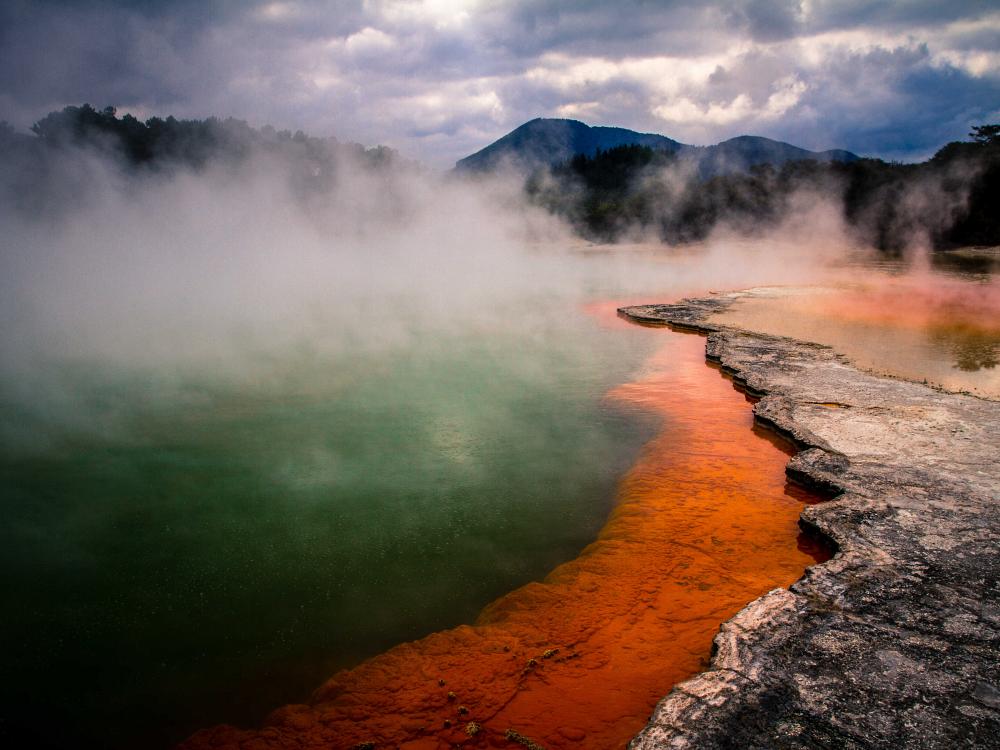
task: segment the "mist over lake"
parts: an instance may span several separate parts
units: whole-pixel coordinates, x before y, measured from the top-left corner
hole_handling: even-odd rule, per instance
[[[996,684],[985,654],[996,644],[994,561],[996,402],[1000,389],[1000,16],[990,4],[685,3],[438,0],[52,3],[18,0],[0,6],[0,640],[0,745],[13,748],[196,750],[547,748],[770,746],[989,747],[995,734]]]
[[[677,255],[653,247],[590,248],[520,201],[504,182],[474,187],[406,172],[381,177],[362,164],[340,162],[340,185],[309,204],[294,194],[285,166],[262,159],[241,166],[240,181],[223,171],[130,177],[102,160],[86,166],[93,191],[45,223],[12,210],[2,376],[4,585],[13,607],[3,626],[5,640],[22,645],[7,661],[4,697],[14,737],[59,717],[38,735],[57,745],[82,737],[95,744],[164,746],[211,722],[253,723],[277,704],[304,699],[326,675],[392,646],[474,618],[485,604],[574,556],[596,536],[612,506],[618,480],[657,425],[652,415],[607,403],[605,394],[641,366],[653,345],[635,332],[609,330],[585,309],[588,304],[763,278],[761,248],[709,246]],[[69,704],[60,699],[66,686],[85,680],[89,688]],[[387,192],[399,195],[401,210],[382,220]],[[779,272],[789,279],[811,274],[812,260]]]

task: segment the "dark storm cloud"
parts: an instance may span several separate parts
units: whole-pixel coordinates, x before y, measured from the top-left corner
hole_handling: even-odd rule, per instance
[[[483,19],[484,32],[491,43],[501,46],[519,56],[532,56],[553,52],[606,56],[614,58],[644,54],[662,53],[666,48],[673,54],[685,55],[698,53],[718,42],[718,36],[712,32],[712,25],[723,19],[718,10],[709,3],[687,2],[646,2],[631,0],[613,4],[592,0],[571,3],[547,1],[538,2],[518,2],[486,14]]]
[[[994,118],[1000,97],[1000,76],[976,77],[949,65],[937,65],[925,46],[913,48],[876,49],[863,54],[843,52],[829,55],[824,61],[824,70],[815,72],[810,90],[803,95],[798,108],[816,113],[810,129],[792,121],[777,123],[774,131],[778,137],[797,139],[818,148],[825,143],[850,143],[856,151],[903,159],[928,156],[944,142],[965,136],[971,123],[980,121],[992,111]]]
[[[786,39],[795,35],[802,30],[804,15],[801,2],[797,0],[748,0],[747,2],[735,3],[727,15],[729,23],[742,31],[746,31],[754,40],[769,41]]]
[[[14,1],[0,6],[0,92],[25,105],[74,100],[83,93],[101,94],[110,100],[164,102],[176,101],[196,90],[223,84],[234,72],[224,58],[212,59],[209,68],[196,65],[199,55],[219,16],[187,3],[178,3],[174,14],[150,13],[154,3],[35,3]]]
[[[905,0],[901,2],[887,2],[883,0],[816,0],[810,5],[811,25],[813,31],[864,27],[871,29],[890,29],[909,28],[931,24],[943,24],[958,19],[974,19],[991,12],[997,12],[994,0],[957,0],[946,2],[939,0]]]
[[[70,103],[112,104],[142,116],[167,112],[182,116],[230,115],[368,143],[383,142],[443,166],[535,116],[563,116],[660,132],[688,142],[712,142],[745,132],[783,138],[815,148],[839,146],[867,153],[916,158],[965,133],[970,124],[1000,117],[1000,16],[991,2],[855,2],[840,0],[741,0],[737,2],[516,0],[504,3],[449,0],[256,1],[8,2],[0,5],[0,116],[24,127],[51,109]]]

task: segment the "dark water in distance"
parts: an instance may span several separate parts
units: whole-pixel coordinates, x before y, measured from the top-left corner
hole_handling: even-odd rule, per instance
[[[274,706],[304,699],[327,675],[400,642],[473,619],[484,604],[575,556],[597,534],[613,501],[615,484],[653,428],[648,418],[604,405],[601,396],[643,361],[649,340],[601,328],[573,304],[522,331],[428,329],[390,346],[291,364],[273,381],[236,385],[192,379],[163,396],[147,374],[67,367],[61,376],[79,395],[115,411],[117,429],[90,434],[70,431],[33,450],[5,449],[0,459],[0,487],[4,657],[0,733],[8,747],[164,747],[202,726],[223,722],[255,724]],[[3,404],[7,422],[18,422],[18,404]]]

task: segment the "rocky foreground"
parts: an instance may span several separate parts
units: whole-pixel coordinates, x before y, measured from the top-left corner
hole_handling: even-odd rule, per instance
[[[708,331],[707,353],[752,394],[764,397],[754,406],[756,418],[792,438],[802,450],[788,463],[789,476],[831,495],[831,501],[805,508],[800,523],[833,541],[838,551],[833,560],[813,567],[787,590],[777,589],[753,602],[720,628],[709,670],[676,686],[657,707],[647,727],[629,745],[634,750],[670,748],[1000,748],[1000,403],[941,392],[923,385],[862,373],[828,347],[708,324],[705,319],[753,290],[676,304],[629,307],[619,311],[631,320]]]

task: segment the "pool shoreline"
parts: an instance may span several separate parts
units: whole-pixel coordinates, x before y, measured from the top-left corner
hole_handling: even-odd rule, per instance
[[[706,322],[744,292],[682,301],[674,305],[646,305],[620,309],[620,314],[637,322],[707,333],[706,354],[760,401],[754,406],[755,419],[789,438],[802,450],[788,462],[787,474],[834,499],[804,509],[799,525],[826,538],[838,552],[830,561],[810,567],[799,581],[758,598],[721,626],[708,670],[676,686],[658,705],[646,727],[630,744],[632,750],[715,747],[900,747],[929,748],[993,746],[1000,721],[1000,694],[993,669],[1000,644],[1000,564],[994,551],[1000,543],[1000,526],[995,517],[1000,485],[994,447],[1000,444],[1000,403],[861,372],[828,347]]]
[[[516,746],[515,734],[549,748],[623,746],[641,728],[664,688],[705,669],[717,625],[773,586],[790,584],[810,564],[829,555],[804,543],[796,522],[803,504],[818,499],[789,486],[784,468],[793,450],[784,440],[754,430],[749,400],[718,367],[706,367],[703,337],[668,334],[637,379],[614,388],[606,397],[665,419],[664,425],[622,480],[618,502],[594,543],[540,581],[526,585],[488,605],[475,623],[403,644],[329,680],[314,693],[308,704],[277,709],[256,731],[223,726],[201,731],[182,744],[182,748],[239,747],[259,741],[262,747],[450,747],[454,744]],[[616,327],[632,327],[608,309],[608,318]]]

